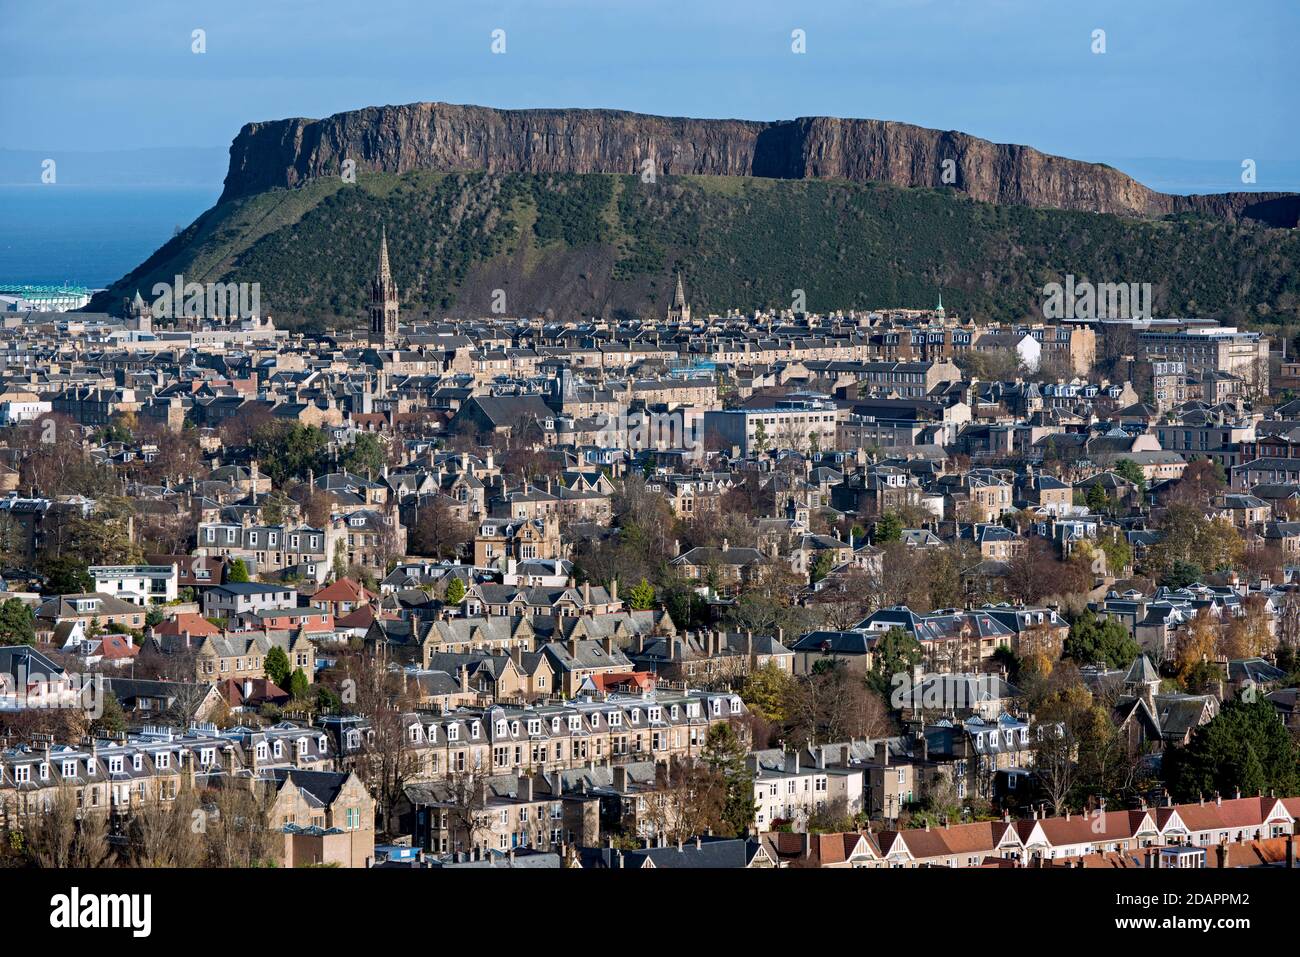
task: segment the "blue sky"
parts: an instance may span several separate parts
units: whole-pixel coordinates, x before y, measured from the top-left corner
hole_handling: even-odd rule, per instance
[[[814,114],[885,118],[956,130],[1084,159],[1155,158],[1229,163],[1228,180],[1245,157],[1259,161],[1259,188],[1269,188],[1269,171],[1300,159],[1296,90],[1300,90],[1300,2],[1255,0],[1247,4],[1165,0],[870,0],[782,2],[775,0],[530,0],[257,0],[0,0],[0,49],[6,66],[0,84],[0,149],[82,150],[226,145],[245,121],[321,115],[374,104],[437,100],[505,107],[605,107],[677,115],[772,119]],[[490,53],[491,30],[506,30],[506,55]],[[807,31],[807,54],[789,52],[794,28]],[[207,53],[191,53],[191,30],[206,30]],[[1091,32],[1105,29],[1107,53],[1091,53]]]

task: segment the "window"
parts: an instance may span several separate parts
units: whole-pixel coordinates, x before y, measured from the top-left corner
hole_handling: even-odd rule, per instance
[[[13,767],[14,780],[18,783],[27,783],[30,779],[30,765],[18,765]]]

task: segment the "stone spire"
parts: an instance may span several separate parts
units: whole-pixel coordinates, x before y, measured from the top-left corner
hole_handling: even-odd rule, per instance
[[[671,322],[689,322],[691,313],[685,297],[683,281],[679,270],[676,276],[676,287],[673,302],[668,311],[667,320]]]
[[[386,350],[396,348],[398,336],[398,290],[391,274],[386,238],[386,228],[381,225],[381,246],[377,272],[372,284],[370,302],[370,337],[372,345]]]

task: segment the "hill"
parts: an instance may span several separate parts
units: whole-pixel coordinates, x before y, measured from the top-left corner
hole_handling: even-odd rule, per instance
[[[1156,315],[1198,314],[1231,320],[1297,321],[1300,307],[1300,233],[1203,213],[1149,218],[979,202],[957,189],[910,188],[829,179],[667,175],[648,183],[633,175],[559,173],[415,172],[359,174],[354,185],[332,176],[225,198],[89,306],[119,310],[124,297],[181,274],[189,281],[259,281],[262,304],[282,323],[320,328],[362,319],[382,223],[387,227],[392,264],[406,316],[479,316],[492,312],[494,289],[505,290],[507,314],[618,317],[662,313],[672,290],[672,271],[681,268],[696,311],[790,306],[794,290],[803,289],[810,311],[887,306],[931,307],[941,288],[946,307],[983,319],[1019,319],[1041,315],[1041,286],[1070,274],[1098,282],[1151,282]]]

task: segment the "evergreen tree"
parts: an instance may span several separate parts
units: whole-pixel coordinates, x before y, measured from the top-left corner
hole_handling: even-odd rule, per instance
[[[286,689],[295,701],[305,701],[308,697],[310,690],[310,684],[303,670],[299,667],[294,670],[289,680],[289,687]]]
[[[11,645],[23,644],[32,645],[36,643],[34,628],[34,617],[31,611],[20,599],[10,598],[0,604],[0,644]]]
[[[444,600],[447,605],[459,605],[463,600],[466,593],[466,589],[461,579],[457,577],[452,579],[449,583],[447,587]]]
[[[643,577],[638,584],[631,589],[629,596],[630,607],[634,610],[648,610],[654,607],[655,595],[655,588]]]
[[[894,512],[887,512],[876,522],[874,544],[882,545],[900,541],[903,528],[902,519]]]
[[[286,685],[291,673],[291,665],[286,653],[280,646],[273,646],[265,657],[264,661],[266,677],[283,690],[287,690]]]
[[[232,583],[246,583],[250,581],[250,576],[245,562],[241,559],[235,559],[230,565],[227,571],[227,582]]]
[[[1270,702],[1259,698],[1251,703],[1239,698],[1224,705],[1216,717],[1196,730],[1187,746],[1171,748],[1164,756],[1164,772],[1170,790],[1178,801],[1194,801],[1217,794],[1231,798],[1238,791],[1249,796],[1272,791],[1280,795],[1293,795],[1300,789],[1300,750]]]
[[[709,729],[701,756],[710,769],[719,776],[725,791],[721,823],[728,836],[744,836],[758,811],[753,795],[753,778],[746,764],[746,750],[731,724],[726,722],[715,724]]]
[[[1074,621],[1064,645],[1064,656],[1072,659],[1080,665],[1104,663],[1113,668],[1121,668],[1129,666],[1140,652],[1139,646],[1127,629],[1119,622],[1113,619],[1099,620],[1092,612],[1084,612]]]

